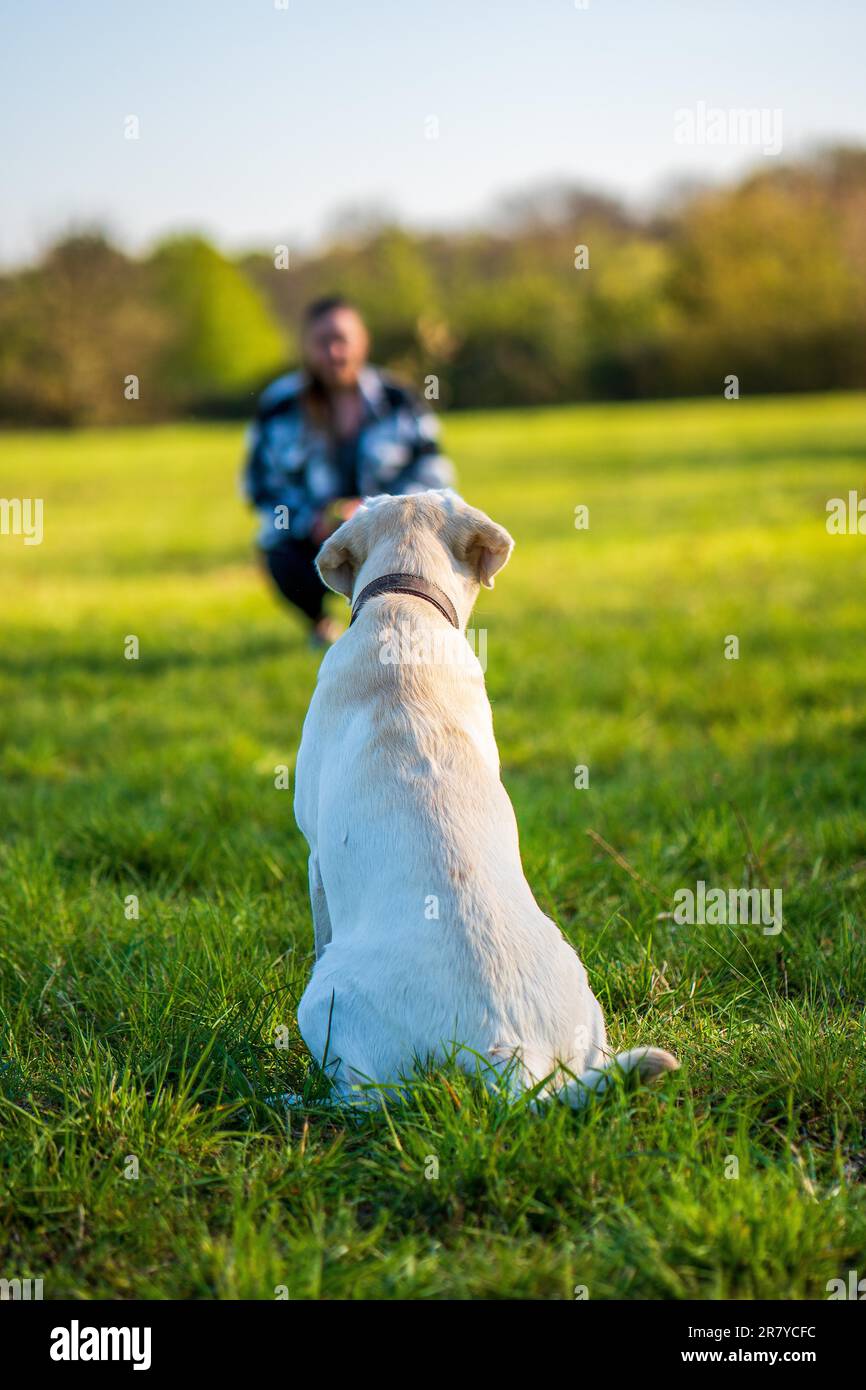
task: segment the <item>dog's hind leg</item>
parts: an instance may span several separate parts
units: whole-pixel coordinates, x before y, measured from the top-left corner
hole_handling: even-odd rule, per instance
[[[499,1042],[489,1049],[490,1069],[495,1077],[495,1086],[503,1089],[508,1096],[514,1099],[555,1073],[556,1067],[543,1049],[520,1043]],[[547,1099],[549,1088],[545,1087],[537,1099]]]
[[[317,963],[310,982],[299,1003],[297,1018],[300,1032],[312,1056],[329,1080],[335,1102],[355,1108],[375,1108],[379,1103],[374,1088],[388,1086],[400,1072],[401,1049],[385,1015],[360,988],[333,987],[327,974],[330,953],[326,952],[325,960]],[[370,1039],[378,1039],[377,1046],[371,1050]]]

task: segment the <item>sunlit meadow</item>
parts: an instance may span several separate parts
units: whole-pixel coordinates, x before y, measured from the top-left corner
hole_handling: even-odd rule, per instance
[[[526,873],[538,899],[583,956],[617,1046],[648,1042],[676,1051],[683,1070],[656,1088],[613,1091],[585,1113],[508,1107],[453,1070],[419,1076],[411,1103],[357,1119],[312,1106],[289,1121],[266,1098],[304,1085],[309,1063],[294,1022],[313,957],[304,844],[292,818],[291,771],[318,664],[296,619],[271,596],[257,567],[237,482],[242,429],[216,424],[0,437],[0,495],[44,498],[44,543],[0,535],[0,1276],[44,1277],[46,1297],[487,1297],[598,1298],[825,1297],[827,1280],[866,1267],[866,944],[866,536],[827,534],[826,500],[866,488],[866,397],[849,395],[455,415],[445,423],[463,494],[513,532],[515,556],[477,608],[505,783],[516,808]],[[784,930],[674,923],[673,894],[699,880],[728,887],[764,885],[784,891]],[[589,529],[574,528],[578,505],[589,507]],[[729,636],[739,638],[739,660],[724,657]]]

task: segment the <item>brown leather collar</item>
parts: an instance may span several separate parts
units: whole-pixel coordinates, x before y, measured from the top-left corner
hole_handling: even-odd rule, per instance
[[[379,577],[364,587],[353,604],[350,626],[354,623],[361,609],[369,599],[385,593],[403,593],[423,598],[436,607],[455,629],[459,629],[459,620],[453,604],[446,594],[436,585],[420,576],[406,573],[390,573]]]

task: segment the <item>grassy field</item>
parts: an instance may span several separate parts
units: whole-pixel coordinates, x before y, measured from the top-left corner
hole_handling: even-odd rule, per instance
[[[828,1279],[866,1268],[866,943],[866,537],[827,535],[825,501],[866,485],[866,397],[852,396],[503,413],[450,419],[446,432],[464,494],[514,533],[514,559],[478,606],[505,782],[516,808],[527,875],[539,901],[583,955],[617,1046],[647,1042],[674,1049],[684,1067],[661,1087],[607,1095],[588,1112],[511,1110],[455,1072],[424,1077],[408,1107],[350,1120],[317,1109],[288,1123],[264,1098],[302,1085],[308,1064],[294,1016],[313,959],[304,846],[274,768],[293,762],[318,663],[294,618],[271,598],[256,567],[235,480],[242,431],[211,426],[0,438],[0,495],[45,498],[44,544],[0,536],[0,778],[0,1277],[44,1277],[46,1297],[252,1297],[447,1297],[632,1298],[824,1298]],[[727,888],[751,882],[784,890],[784,929],[675,924],[673,893],[700,880]],[[590,507],[590,530],[574,529],[576,505]],[[589,788],[574,789],[575,765],[589,767]],[[739,660],[724,659],[727,636],[739,637]],[[139,660],[123,657],[128,635],[140,641]]]

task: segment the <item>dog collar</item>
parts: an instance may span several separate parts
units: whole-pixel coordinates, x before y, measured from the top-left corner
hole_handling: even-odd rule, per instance
[[[397,593],[408,594],[423,598],[436,607],[455,629],[459,629],[459,620],[453,604],[446,594],[436,585],[420,576],[406,573],[390,573],[373,580],[363,588],[353,605],[350,627],[366,602],[373,597],[388,593]]]

